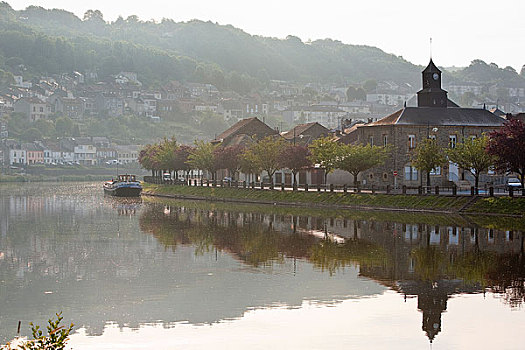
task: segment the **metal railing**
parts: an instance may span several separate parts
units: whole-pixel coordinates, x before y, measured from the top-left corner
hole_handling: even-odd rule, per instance
[[[508,196],[512,197],[520,195],[525,197],[525,192],[520,189],[507,189],[501,186],[484,186],[480,188],[471,187],[449,186],[401,186],[395,189],[392,185],[380,186],[343,185],[329,184],[299,184],[293,185],[289,183],[249,182],[245,181],[214,180],[197,178],[190,178],[183,180],[164,180],[161,178],[149,176],[144,176],[144,181],[148,183],[187,186],[232,188],[258,190],[276,190],[287,191],[320,192],[355,193],[378,194],[394,194],[417,195],[468,196]]]

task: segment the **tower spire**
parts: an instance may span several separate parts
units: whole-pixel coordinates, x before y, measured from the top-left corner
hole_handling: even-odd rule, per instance
[[[430,37],[430,60],[432,60],[432,37]]]

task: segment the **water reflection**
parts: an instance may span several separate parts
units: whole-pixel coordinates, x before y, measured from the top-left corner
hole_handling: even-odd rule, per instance
[[[414,296],[418,297],[418,308],[422,313],[422,327],[431,342],[441,330],[441,314],[447,310],[447,300],[455,294],[491,292],[501,296],[501,300],[513,308],[521,307],[524,300],[525,265],[523,256],[524,240],[522,232],[472,226],[430,225],[425,224],[360,220],[344,218],[330,218],[238,212],[227,210],[210,210],[180,206],[172,206],[160,203],[148,206],[140,218],[141,230],[150,233],[167,247],[174,249],[179,245],[190,244],[196,246],[197,254],[214,249],[228,252],[245,264],[253,266],[280,264],[286,258],[306,259],[319,269],[332,275],[348,266],[359,266],[359,275],[372,279],[408,297]]]
[[[98,185],[28,185],[1,189],[0,200],[0,341],[14,336],[18,320],[42,323],[55,312],[63,309],[65,318],[84,328],[87,335],[101,335],[109,321],[120,327],[138,328],[146,323],[170,327],[185,322],[192,324],[209,324],[243,317],[247,311],[267,307],[301,308],[306,301],[324,304],[381,295],[390,288],[408,299],[417,298],[417,307],[422,315],[422,329],[432,342],[443,328],[442,318],[451,297],[468,293],[489,293],[498,297],[511,309],[520,309],[524,301],[523,222],[508,225],[477,223],[464,218],[437,217],[380,213],[346,213],[338,215],[275,208],[238,207],[205,203],[130,200],[103,196]]]

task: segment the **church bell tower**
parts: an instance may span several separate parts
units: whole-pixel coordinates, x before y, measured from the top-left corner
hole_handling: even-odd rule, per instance
[[[418,107],[435,107],[446,108],[448,101],[447,92],[441,88],[441,75],[442,73],[433,62],[431,59],[427,67],[423,70],[422,74],[422,78],[423,88],[417,93],[418,97]]]

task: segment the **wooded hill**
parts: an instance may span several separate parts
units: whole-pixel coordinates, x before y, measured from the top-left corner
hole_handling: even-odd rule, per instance
[[[148,86],[154,86],[170,80],[177,80],[212,83],[219,88],[245,92],[252,88],[263,88],[270,79],[320,83],[355,84],[370,79],[409,83],[417,90],[420,85],[420,75],[421,67],[374,47],[358,45],[349,45],[329,39],[304,43],[298,37],[288,36],[285,40],[250,35],[232,26],[194,20],[180,23],[165,19],[160,22],[142,21],[136,16],[131,16],[126,19],[120,18],[113,22],[106,22],[99,10],[88,10],[82,19],[64,10],[32,6],[20,11],[13,10],[8,3],[2,2],[0,6],[0,69],[18,74],[23,73],[27,77],[74,71],[96,71],[100,79],[124,71],[138,72],[140,80]],[[525,82],[524,75],[476,60],[470,67],[448,75],[447,79],[475,81],[483,83],[509,80]]]

